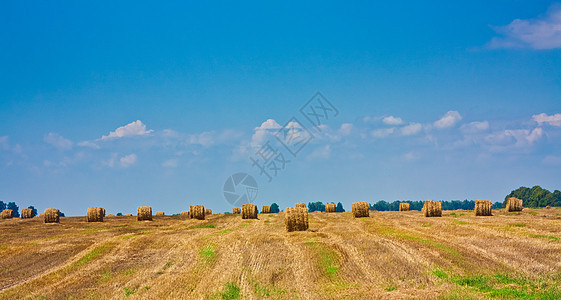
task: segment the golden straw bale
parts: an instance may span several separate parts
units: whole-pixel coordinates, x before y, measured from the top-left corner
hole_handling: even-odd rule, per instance
[[[161,211],[157,211],[159,212],[156,212],[156,216],[165,216],[165,213]]]
[[[86,221],[89,222],[103,222],[103,218],[105,217],[105,211],[103,208],[99,207],[91,207],[93,208],[88,208],[87,212]]]
[[[205,215],[212,215],[212,210],[209,208],[205,208]]]
[[[475,216],[492,216],[492,202],[488,200],[476,200],[475,203],[474,212],[475,210]]]
[[[271,213],[270,206],[263,206],[262,208],[262,212],[260,213],[267,214]]]
[[[307,209],[307,207],[305,203],[296,203],[294,207],[298,207],[302,208]]]
[[[336,205],[334,203],[330,203],[325,205],[325,212],[330,213],[334,213],[336,210]]]
[[[232,213],[235,214],[241,214],[241,209],[239,207],[235,207],[232,209]]]
[[[125,214],[124,216],[130,217],[134,215],[131,214]]]
[[[10,219],[14,217],[14,211],[10,209],[4,209],[0,214],[0,219]]]
[[[44,222],[47,223],[59,223],[60,221],[60,212],[58,209],[52,208],[46,208],[44,212]]]
[[[300,231],[305,231],[309,229],[308,213],[307,209],[300,207],[291,207],[286,209],[285,214],[285,225],[287,232]]]
[[[206,212],[204,206],[202,205],[193,205],[195,206],[190,206],[190,218],[195,219],[201,220],[205,220],[205,216]]]
[[[507,199],[506,210],[508,212],[515,212],[522,211],[523,207],[523,200],[513,197],[509,197],[511,198]]]
[[[137,220],[140,221],[149,220],[147,221],[152,221],[152,208],[149,206],[141,206],[137,208]]]
[[[257,219],[258,212],[257,207],[256,205],[252,204],[243,204],[242,207],[242,219]]]
[[[368,203],[366,202],[354,202],[356,203],[352,203],[352,212],[354,217],[356,218],[365,217],[369,217],[370,207]]]
[[[190,214],[189,211],[182,211],[181,214],[181,216],[186,218],[190,218]]]
[[[399,211],[409,211],[410,209],[410,204],[408,203],[400,203],[399,206]]]
[[[115,217],[115,215],[113,214],[109,214],[105,217]]]
[[[429,201],[425,201],[423,206],[422,211],[425,217],[441,217],[442,215],[442,203],[439,201],[435,201],[427,200]]]
[[[33,209],[29,208],[24,208],[23,210],[22,208],[21,216],[20,214],[21,219],[26,219],[35,217],[34,216],[34,214]]]

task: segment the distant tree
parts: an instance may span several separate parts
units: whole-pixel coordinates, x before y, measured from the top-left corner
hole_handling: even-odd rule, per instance
[[[14,217],[18,218],[20,217],[19,212],[19,208],[16,204],[15,202],[9,202],[7,205],[7,209],[9,209],[13,210],[14,214]]]
[[[535,186],[531,188],[521,187],[513,191],[508,195],[506,196],[502,207],[506,206],[506,201],[511,197],[515,197],[523,200],[524,207],[531,207],[533,208],[549,206],[561,206],[561,192],[557,190],[552,193],[549,190],[541,188],[540,186]]]
[[[35,206],[30,206],[27,208],[32,209],[32,216],[34,217],[38,215],[38,212],[36,208],[33,207]]]
[[[323,202],[317,201],[319,202],[309,202],[308,205],[308,212],[321,211],[325,211],[325,204],[321,203]]]
[[[270,212],[273,213],[279,213],[280,211],[278,204],[274,203],[272,203],[270,207]]]
[[[233,214],[231,212],[227,211],[225,212],[223,213],[225,214]]]
[[[65,217],[65,214],[62,212],[60,212],[60,217]]]
[[[2,201],[0,201],[0,211],[4,211],[2,210],[6,209],[6,204]]]
[[[124,215],[120,212],[116,214],[116,216],[120,216]]]
[[[344,210],[343,206],[341,202],[338,202],[338,203],[335,210],[337,212],[345,212],[345,208]]]

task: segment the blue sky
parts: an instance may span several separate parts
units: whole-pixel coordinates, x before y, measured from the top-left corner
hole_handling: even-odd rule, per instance
[[[223,184],[232,173],[245,172],[256,178],[260,189],[255,204],[278,202],[282,209],[296,202],[342,202],[347,209],[353,201],[484,199],[500,202],[513,188],[537,185],[553,190],[561,187],[561,2],[496,0],[461,3],[438,1],[389,3],[368,1],[255,3],[162,3],[128,2],[65,3],[5,1],[0,4],[0,148],[0,200],[40,208],[55,207],[70,215],[83,215],[89,206],[103,206],[111,213],[134,213],[137,206],[148,205],[168,213],[177,213],[199,202],[219,212],[232,210],[222,193]],[[295,115],[313,133],[313,139],[269,182],[249,160],[267,140],[282,150],[274,134]],[[340,111],[317,127],[309,125],[298,110],[319,91]]]

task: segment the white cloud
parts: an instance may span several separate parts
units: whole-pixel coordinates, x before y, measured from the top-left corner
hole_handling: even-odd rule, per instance
[[[137,161],[137,155],[133,153],[122,157],[119,159],[120,165],[120,166],[125,168],[134,165]]]
[[[398,117],[390,116],[386,117],[385,116],[382,120],[383,123],[390,125],[400,125],[404,123],[402,119]]]
[[[351,133],[353,129],[353,124],[349,123],[345,123],[341,125],[339,131],[341,134],[346,136],[351,134]]]
[[[543,163],[549,165],[561,165],[561,156],[548,155],[543,159]]]
[[[404,159],[409,161],[416,160],[420,158],[420,155],[414,152],[415,151],[411,151],[403,155],[403,157]]]
[[[414,135],[418,133],[422,130],[422,124],[418,123],[410,123],[410,124],[401,128],[401,134],[405,136]]]
[[[178,166],[178,160],[176,159],[168,159],[162,163],[162,166],[168,168],[174,168]]]
[[[552,5],[545,16],[534,19],[530,19],[526,20],[516,19],[508,25],[492,28],[504,37],[496,37],[491,40],[487,46],[492,49],[503,48],[525,48],[541,50],[546,49],[552,49],[561,48],[561,5]]]
[[[84,142],[79,142],[77,145],[81,147],[87,147],[95,149],[100,149],[100,146],[93,142],[87,141],[82,141]]]
[[[60,134],[50,132],[49,134],[44,137],[44,141],[58,149],[63,150],[68,150],[72,149],[73,143],[69,140],[59,135]]]
[[[515,146],[519,147],[530,146],[535,142],[541,138],[543,134],[543,130],[540,128],[536,128],[531,131],[523,129],[517,130],[504,130],[504,135],[514,137],[516,141]]]
[[[556,114],[549,116],[545,113],[541,113],[541,114],[532,116],[532,119],[537,122],[540,126],[545,123],[550,124],[548,125],[560,127],[561,125],[561,114]]]
[[[466,133],[474,133],[487,130],[489,129],[489,123],[488,121],[484,121],[480,122],[476,121],[477,122],[472,122],[468,124],[465,124],[461,126],[461,130],[465,132]]]
[[[371,136],[377,138],[384,138],[392,134],[395,130],[395,128],[385,128],[381,129],[378,129],[374,130],[371,132]]]
[[[448,111],[443,117],[435,122],[434,121],[434,126],[437,128],[441,129],[448,128],[453,126],[462,119],[462,116],[456,111]]]
[[[193,135],[190,136],[190,144],[199,144],[203,146],[204,147],[208,147],[213,145],[215,141],[213,136],[214,136],[213,132],[204,132],[199,134]]]
[[[266,141],[267,137],[271,135],[282,127],[282,126],[278,124],[275,120],[271,119],[269,119],[264,122],[263,122],[261,126],[257,127],[254,129],[254,133],[252,137],[250,145],[253,147],[259,147]]]
[[[106,140],[127,137],[132,136],[145,135],[154,131],[152,130],[146,130],[146,125],[139,120],[137,120],[126,125],[118,128],[115,131],[111,132],[106,136],[102,136],[101,140]]]
[[[10,151],[16,154],[20,154],[22,152],[22,148],[21,145],[17,144],[16,143],[13,147],[11,144],[8,136],[0,136],[0,149],[8,151]]]

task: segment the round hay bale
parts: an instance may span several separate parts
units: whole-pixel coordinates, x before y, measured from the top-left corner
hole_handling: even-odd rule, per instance
[[[239,207],[235,207],[232,209],[232,213],[235,214],[241,214],[241,209]]]
[[[10,209],[4,209],[0,214],[0,219],[10,219],[14,217],[14,211]]]
[[[442,215],[442,203],[439,201],[435,201],[427,200],[429,201],[425,201],[423,206],[422,211],[426,218],[427,217],[441,217]]]
[[[307,207],[305,203],[296,203],[294,207],[297,207],[307,209]]]
[[[86,221],[89,222],[103,222],[103,218],[105,217],[105,211],[103,208],[99,207],[91,207],[93,208],[88,208],[86,217]]]
[[[267,214],[271,213],[270,206],[263,206],[262,209],[261,213],[263,214]]]
[[[189,213],[189,211],[182,211],[181,214],[182,217],[186,218],[190,218]]]
[[[256,205],[252,204],[243,204],[242,207],[242,219],[257,219],[258,212],[257,207]]]
[[[334,203],[330,203],[325,205],[325,212],[330,213],[334,213],[336,210],[336,205]]]
[[[60,221],[60,212],[58,209],[52,208],[46,208],[44,212],[44,222],[47,223],[59,223]]]
[[[212,210],[208,208],[205,208],[205,215],[212,215]]]
[[[124,216],[130,217],[134,215],[131,214],[125,214]]]
[[[410,211],[410,204],[408,203],[400,203],[399,206],[399,211]]]
[[[20,219],[24,219],[33,218],[34,216],[34,214],[33,209],[29,208],[25,208],[23,209],[22,209],[20,217],[22,218]]]
[[[551,206],[548,205],[544,208],[548,209],[551,209]]]
[[[475,211],[475,216],[492,216],[492,202],[488,200],[476,200],[475,202],[474,213]]]
[[[509,197],[511,198],[507,199],[506,210],[508,212],[518,212],[523,210],[523,200],[513,197]]]
[[[354,217],[357,218],[365,217],[369,217],[370,207],[368,203],[366,202],[354,202],[356,203],[352,203],[352,212]]]
[[[201,220],[205,220],[205,217],[206,211],[203,205],[193,205],[195,206],[190,206],[190,218],[195,219]]]
[[[142,206],[137,208],[137,220],[140,221],[149,220],[147,221],[152,221],[152,208],[149,206]]]
[[[308,213],[307,209],[300,207],[295,207],[293,208],[291,207],[286,209],[285,214],[285,225],[287,232],[300,231],[305,231],[309,229]]]
[[[165,216],[165,213],[161,211],[157,211],[159,212],[156,212],[156,216],[160,217],[161,216]]]
[[[115,217],[115,215],[113,214],[109,214],[105,217]]]

